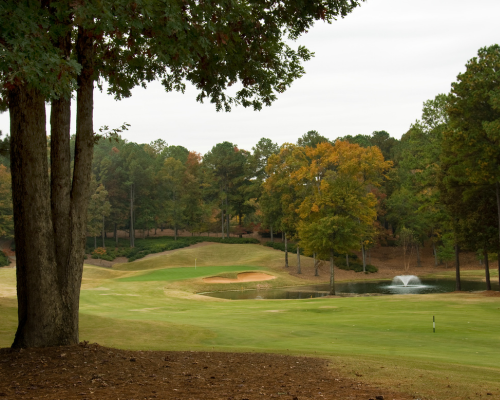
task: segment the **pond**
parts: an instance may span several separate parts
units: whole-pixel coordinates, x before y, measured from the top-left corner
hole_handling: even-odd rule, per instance
[[[388,281],[369,281],[347,282],[336,283],[335,287],[337,295],[344,296],[348,296],[368,294],[379,294],[383,295],[400,294],[420,294],[453,292],[455,289],[455,281],[451,279],[433,278],[429,279],[421,279],[418,284],[410,284],[406,286]],[[273,289],[248,290],[236,291],[210,292],[200,293],[207,296],[236,300],[259,299],[299,299],[323,297],[328,295],[329,291],[329,285],[317,285],[301,286]],[[467,281],[461,280],[462,291],[481,291],[485,290],[485,282],[475,281]],[[499,290],[498,282],[492,281],[492,290]]]

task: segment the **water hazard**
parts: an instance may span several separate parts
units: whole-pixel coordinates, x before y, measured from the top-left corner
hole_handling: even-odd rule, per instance
[[[344,296],[379,294],[385,295],[398,294],[420,294],[453,292],[455,289],[455,281],[448,279],[421,279],[419,284],[412,284],[411,282],[406,286],[389,281],[369,281],[347,282],[337,283],[335,287],[337,295]],[[274,289],[247,290],[239,291],[207,292],[203,294],[208,296],[236,300],[257,299],[301,299],[322,297],[328,295],[329,291],[328,285],[311,285]],[[462,291],[481,291],[486,290],[486,286],[485,282],[475,281],[462,281]],[[497,282],[492,282],[492,290],[499,290],[499,286]]]

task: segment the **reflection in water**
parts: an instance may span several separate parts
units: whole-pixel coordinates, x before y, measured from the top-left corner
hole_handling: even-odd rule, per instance
[[[389,281],[371,281],[349,282],[336,283],[335,287],[337,295],[343,296],[347,296],[369,294],[417,294],[440,293],[451,292],[455,290],[455,281],[447,279],[422,279],[420,285],[410,285],[408,286],[396,285]],[[208,292],[203,294],[208,296],[235,300],[256,299],[301,299],[322,297],[328,295],[329,291],[329,285],[316,285],[292,287],[279,289],[246,290],[241,291]],[[462,291],[480,291],[485,290],[485,283],[478,281],[462,281]],[[499,290],[498,284],[492,283],[492,290]]]

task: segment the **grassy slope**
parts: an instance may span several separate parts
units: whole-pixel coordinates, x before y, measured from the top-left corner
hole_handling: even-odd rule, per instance
[[[182,281],[138,281],[139,275],[147,273],[148,263],[161,274],[160,268],[187,266],[196,255],[201,270],[212,263],[219,267],[225,263],[227,268],[248,270],[250,265],[268,271],[284,281],[288,279],[279,267],[283,253],[247,245],[233,252],[222,244],[191,249],[185,249],[163,256],[121,266],[119,271],[86,266],[81,301],[81,339],[122,348],[140,349],[258,351],[318,355],[331,357],[333,368],[340,368],[356,378],[396,386],[417,396],[444,399],[475,397],[475,393],[492,392],[500,396],[500,385],[498,381],[500,350],[497,345],[500,338],[500,297],[483,297],[478,294],[461,294],[315,299],[308,300],[228,301],[195,295],[193,289],[205,286],[198,277]],[[8,346],[12,341],[16,323],[15,300],[11,297],[2,297],[0,301],[0,347]],[[15,270],[0,270],[0,291],[14,282]],[[432,315],[437,319],[437,333],[432,333]],[[120,281],[124,276],[135,280]],[[193,276],[194,267],[186,274]]]

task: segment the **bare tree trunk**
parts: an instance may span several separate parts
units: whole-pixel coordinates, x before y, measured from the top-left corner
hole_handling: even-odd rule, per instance
[[[297,245],[297,273],[300,274],[301,274],[301,267],[300,252],[299,245]]]
[[[418,242],[417,241],[415,245],[416,247],[417,264],[417,267],[422,267],[421,263],[420,252],[420,247]]]
[[[130,187],[130,247],[133,248],[135,247],[135,239],[134,218],[134,184],[132,183]]]
[[[229,215],[228,210],[229,212],[228,203],[228,198],[227,193],[226,191],[226,196],[225,200],[226,204],[226,228],[227,236],[229,239],[230,235],[230,224]]]
[[[285,267],[287,268],[289,267],[288,262],[288,252],[287,239],[286,232],[284,233],[285,247]]]
[[[486,290],[491,290],[491,285],[489,269],[489,263],[488,254],[487,250],[483,250],[483,254],[485,263],[485,270],[486,286]]]
[[[439,266],[438,265],[438,259],[436,246],[434,240],[432,243],[433,247],[433,251],[435,262],[435,267]]]
[[[330,295],[335,295],[335,289],[334,270],[334,265],[335,267],[334,260],[334,251],[332,248],[330,251]]]
[[[500,244],[500,182],[497,181],[495,186],[496,186],[497,207],[498,219],[499,237],[499,246]],[[499,279],[500,281],[500,277],[499,275]]]
[[[456,271],[456,286],[455,290],[457,291],[461,291],[461,287],[460,268],[460,264],[459,253],[460,251],[459,246],[457,243],[455,246]]]
[[[176,242],[178,234],[178,229],[176,224],[174,224],[174,239]]]
[[[365,248],[363,242],[361,244],[362,259],[363,267],[363,272],[366,272],[366,259]]]
[[[222,207],[221,210],[221,215],[222,231],[222,240],[224,240],[224,211]]]
[[[271,241],[273,244],[274,240],[273,231],[273,227],[272,224],[270,228]]]

